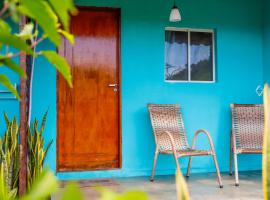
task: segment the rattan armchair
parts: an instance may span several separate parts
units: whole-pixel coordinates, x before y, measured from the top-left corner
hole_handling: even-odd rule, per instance
[[[261,154],[262,152],[263,139],[264,119],[264,110],[263,105],[249,104],[231,104],[232,123],[232,127],[230,143],[230,175],[232,175],[232,159],[234,154],[235,181],[235,185],[239,187],[238,167],[237,154]]]
[[[193,156],[212,156],[213,158],[216,169],[218,182],[221,189],[223,187],[219,169],[217,161],[213,143],[209,133],[205,130],[200,130],[196,131],[194,136],[193,141],[192,147],[189,146],[184,127],[182,116],[180,109],[180,105],[170,105],[152,104],[148,104],[148,108],[155,139],[156,147],[153,166],[152,173],[150,181],[154,181],[154,175],[156,166],[156,162],[159,154],[173,154],[177,167],[179,167],[178,158],[186,156],[189,157],[188,167],[186,176],[189,177],[190,173],[190,169]],[[201,133],[206,135],[209,141],[210,146],[210,150],[196,150],[195,147],[196,137]]]

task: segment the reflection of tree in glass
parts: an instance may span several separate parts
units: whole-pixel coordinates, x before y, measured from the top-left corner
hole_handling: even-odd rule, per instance
[[[213,70],[213,69],[209,62],[209,60],[203,60],[196,64],[191,65],[192,72],[192,76],[191,78],[192,80],[201,81],[213,81],[213,76],[212,78]]]
[[[188,73],[187,66],[186,64],[185,68],[178,68],[174,66],[172,66],[167,63],[166,66],[166,80],[187,80]],[[172,68],[174,70],[169,70]]]
[[[191,50],[190,54],[191,70],[191,80],[196,81],[213,81],[213,50],[212,45],[213,47],[212,40],[212,33],[196,32],[191,32]]]

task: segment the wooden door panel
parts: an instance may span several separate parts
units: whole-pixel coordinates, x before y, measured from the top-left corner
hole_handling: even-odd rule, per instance
[[[59,171],[89,170],[119,168],[120,164],[119,104],[119,91],[114,91],[114,88],[108,87],[109,84],[119,84],[119,27],[119,11],[115,9],[81,9],[78,16],[72,18],[71,25],[71,31],[75,37],[75,45],[72,47],[67,41],[63,41],[62,49],[59,53],[65,56],[72,67],[73,83],[73,89],[69,89],[62,77],[58,76],[58,136],[57,167]]]

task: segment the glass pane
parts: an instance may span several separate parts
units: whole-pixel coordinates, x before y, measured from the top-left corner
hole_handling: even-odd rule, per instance
[[[187,81],[188,79],[188,54],[187,56],[188,48],[187,49],[188,42],[188,33],[186,32],[174,31],[166,31],[165,50],[165,80],[168,81]]]
[[[212,39],[213,35],[212,33],[196,32],[191,32],[190,35],[190,54],[191,76],[191,81],[213,81],[213,43]]]

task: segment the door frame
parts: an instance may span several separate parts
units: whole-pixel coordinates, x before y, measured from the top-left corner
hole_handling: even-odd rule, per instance
[[[58,103],[59,105],[58,98],[58,83],[60,74],[57,71],[56,84],[56,90],[57,88],[56,95],[56,125],[57,129],[56,138],[56,171],[57,173],[66,172],[75,172],[96,171],[100,171],[117,170],[122,169],[122,65],[121,60],[122,62],[121,46],[122,42],[121,41],[122,30],[121,17],[121,8],[106,7],[84,6],[77,6],[78,10],[99,11],[112,11],[116,12],[118,19],[119,28],[118,32],[119,34],[118,41],[118,45],[119,47],[117,51],[118,73],[118,105],[118,111],[119,109],[118,117],[119,121],[118,124],[119,128],[118,132],[119,142],[119,167],[115,168],[111,168],[101,169],[103,168],[93,170],[85,169],[86,170],[78,169],[71,170],[67,169],[60,169],[59,166],[58,154],[59,144],[58,136],[59,132],[58,121]],[[64,53],[65,48],[62,44],[57,50],[57,53],[63,56],[63,51]],[[63,36],[62,38],[62,42],[64,40]]]

